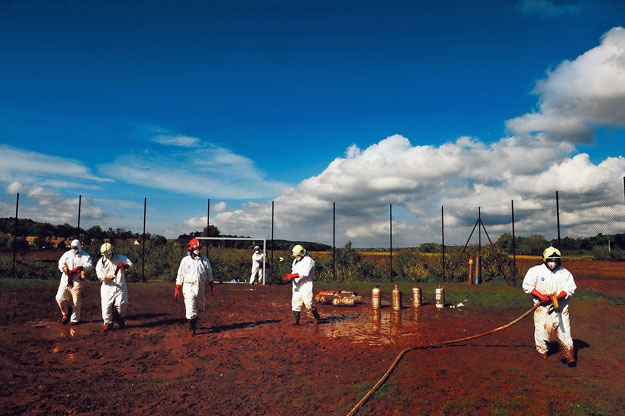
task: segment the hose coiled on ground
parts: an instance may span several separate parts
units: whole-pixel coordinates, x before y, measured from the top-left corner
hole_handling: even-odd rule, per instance
[[[486,332],[471,336],[453,340],[432,344],[412,346],[404,349],[397,356],[387,371],[380,379],[367,393],[346,416],[354,416],[358,410],[388,378],[403,356],[408,352],[415,349],[423,349],[435,347],[439,347],[474,339],[488,335],[505,329],[517,323],[535,310],[541,303],[536,303],[533,307],[514,320],[505,325]]]

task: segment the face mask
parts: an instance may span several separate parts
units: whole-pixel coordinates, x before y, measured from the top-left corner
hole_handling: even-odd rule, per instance
[[[550,270],[554,270],[557,264],[555,261],[549,261],[548,260],[547,265]]]
[[[192,252],[195,256],[199,256],[200,252],[200,249],[196,248],[192,250]]]
[[[72,247],[72,250],[74,254],[78,254],[79,251],[78,248],[74,247]]]

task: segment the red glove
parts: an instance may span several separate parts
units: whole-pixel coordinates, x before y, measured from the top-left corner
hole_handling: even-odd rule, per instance
[[[77,266],[71,270],[70,273],[73,274],[79,272],[77,271],[82,271],[84,269],[83,266]]]
[[[547,303],[551,301],[550,297],[541,293],[534,288],[531,292],[531,294],[535,296],[541,303]]]
[[[117,264],[117,266],[118,269],[121,268],[125,270],[126,270],[130,267],[129,266],[128,264],[121,263]]]
[[[299,275],[298,273],[294,273],[292,274],[287,274],[283,277],[283,281],[285,281],[285,282],[293,280],[295,278],[299,277]]]
[[[181,291],[182,285],[176,285],[174,295],[175,299],[179,299]]]
[[[215,295],[216,291],[215,286],[213,282],[208,282],[210,283],[212,295]]]
[[[557,299],[562,299],[566,297],[567,295],[568,294],[564,291],[562,291],[557,295]]]

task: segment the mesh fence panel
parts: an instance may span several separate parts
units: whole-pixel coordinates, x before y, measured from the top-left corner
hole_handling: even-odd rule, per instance
[[[26,265],[28,247],[41,247],[45,238],[57,237],[56,241],[76,238],[77,226],[91,236],[98,226],[101,232],[123,230],[141,235],[144,228],[148,235],[163,235],[168,238],[203,230],[207,223],[218,228],[222,235],[250,237],[281,240],[321,243],[341,249],[349,244],[354,249],[372,249],[378,252],[388,252],[391,244],[394,251],[426,244],[425,252],[433,250],[441,269],[435,272],[454,278],[454,268],[466,268],[467,253],[462,252],[465,246],[486,246],[497,241],[504,234],[512,234],[513,214],[515,235],[523,241],[516,248],[516,254],[540,254],[547,242],[558,238],[558,213],[560,237],[564,240],[625,233],[625,193],[621,180],[589,187],[532,196],[480,207],[460,206],[423,206],[406,203],[367,203],[308,201],[295,203],[288,200],[253,202],[215,203],[206,199],[146,198],[111,198],[64,195],[40,189],[19,195],[18,226],[15,233],[13,228],[17,194],[0,194],[0,216],[3,222],[0,271],[4,277],[12,270],[12,257],[16,256],[19,264]],[[377,257],[377,263],[387,268],[389,254],[383,254],[388,257]],[[445,262],[440,257],[443,233],[446,250]],[[511,244],[504,245],[507,253],[512,254]],[[29,221],[42,223],[28,229]],[[458,271],[456,279],[466,272]],[[18,237],[15,245],[13,233]],[[62,241],[58,247],[66,248]]]

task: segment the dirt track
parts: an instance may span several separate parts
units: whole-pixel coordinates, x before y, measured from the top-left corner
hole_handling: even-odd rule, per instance
[[[351,308],[319,307],[324,321],[316,327],[305,313],[301,327],[290,326],[290,286],[217,285],[217,296],[208,296],[207,311],[201,315],[198,337],[190,337],[182,319],[183,305],[173,299],[171,283],[131,284],[126,329],[100,334],[99,283],[89,283],[83,308],[84,323],[75,327],[62,326],[54,299],[56,281],[27,288],[0,292],[0,336],[4,350],[0,357],[1,413],[8,415],[103,414],[334,415],[346,414],[384,373],[399,351],[410,345],[433,343],[480,333],[510,322],[532,305],[492,310],[471,307],[440,310],[429,304],[417,310],[406,308],[398,313],[387,307],[373,314],[369,304]],[[358,415],[456,414],[537,414],[616,414],[624,412],[625,392],[620,379],[624,371],[625,307],[573,299],[571,306],[572,327],[579,363],[575,369],[561,364],[555,351],[545,363],[537,358],[533,345],[531,319],[526,319],[508,330],[456,346],[412,351],[408,353],[380,391],[359,411]],[[578,286],[593,286],[594,279],[580,275]],[[388,293],[383,304],[390,305]]]

